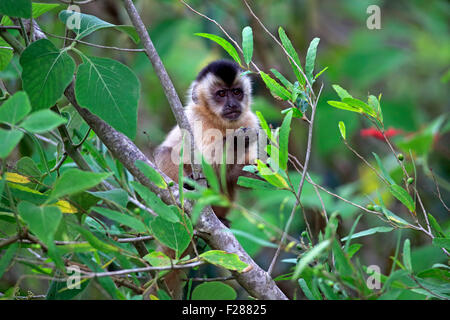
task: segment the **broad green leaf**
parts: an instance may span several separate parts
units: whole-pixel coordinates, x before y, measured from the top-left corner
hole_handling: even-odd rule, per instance
[[[228,253],[224,251],[218,250],[211,250],[200,254],[200,258],[212,264],[223,267],[227,269],[239,272],[244,272],[246,268],[248,268],[247,264],[241,261],[238,255],[233,253]]]
[[[12,47],[2,38],[0,38],[0,71],[1,71],[7,67],[12,59],[14,54],[14,51]]]
[[[33,110],[45,109],[54,105],[59,98],[63,95],[64,91],[72,80],[75,69],[75,61],[67,54],[66,49],[61,51],[50,41],[46,39],[42,39],[30,44],[23,52],[20,58],[20,63],[23,68],[22,76],[23,88],[27,93],[31,102]]]
[[[49,11],[59,7],[62,5],[58,4],[40,3],[32,3],[32,14],[33,18],[37,18],[43,14]]]
[[[110,219],[119,223],[127,226],[135,230],[140,233],[144,233],[147,232],[147,228],[145,226],[141,221],[136,218],[126,214],[106,208],[98,207],[93,207],[92,210]]]
[[[128,202],[128,195],[126,191],[122,189],[111,189],[113,190],[91,192],[89,190],[88,193],[94,196],[114,203],[118,205],[123,208],[126,208],[126,206]]]
[[[316,56],[317,50],[318,45],[320,41],[320,38],[314,38],[311,42],[308,49],[306,58],[305,67],[305,73],[311,83],[312,79],[313,81],[313,74]]]
[[[353,98],[347,91],[340,86],[336,84],[332,85],[333,88],[341,99],[341,100],[345,98]]]
[[[66,123],[67,119],[64,118],[52,111],[47,109],[48,110],[40,110],[33,113],[28,116],[19,126],[30,132],[35,133],[41,133],[45,132],[50,131],[61,125]]]
[[[279,153],[279,165],[281,170],[286,170],[287,168],[289,150],[288,152],[289,135],[291,128],[291,123],[293,112],[289,111],[285,117],[280,128],[279,139],[279,147],[280,152]]]
[[[31,0],[1,0],[0,3],[0,13],[8,16],[15,17],[26,18],[30,18],[31,16],[32,8],[31,4]]]
[[[192,300],[236,300],[237,295],[234,289],[230,286],[224,283],[216,281],[211,282],[206,282],[199,285],[195,287],[192,293]]]
[[[143,259],[150,263],[150,265],[157,267],[167,266],[171,266],[172,265],[171,260],[167,255],[162,252],[158,251],[154,251],[144,256]]]
[[[152,230],[152,234],[155,236],[158,241],[172,249],[175,250],[176,258],[179,258],[189,245],[193,234],[192,225],[188,224],[186,230],[186,227],[180,223],[172,223],[158,216],[152,222],[151,220],[150,226]]]
[[[374,96],[373,95],[369,95],[368,99],[368,103],[371,108],[376,111],[377,114],[380,121],[383,122],[383,117],[381,108],[379,100]]]
[[[271,71],[275,76],[289,91],[293,91],[294,85],[288,80],[277,70],[273,68],[272,67]]]
[[[136,167],[152,182],[158,187],[163,189],[167,189],[167,184],[163,178],[160,173],[159,173],[153,168],[143,161],[139,160],[137,160],[135,164]]]
[[[18,209],[20,215],[27,224],[32,232],[45,244],[47,245],[52,242],[55,233],[62,218],[62,213],[57,207],[53,206],[37,206],[31,203],[25,201],[19,202]]]
[[[87,14],[79,13],[72,11],[64,10],[59,13],[59,18],[62,22],[66,24],[70,19],[80,18],[80,29],[74,28],[73,31],[78,34],[75,38],[79,40],[100,29],[109,28],[113,28],[120,31],[125,32],[136,44],[139,39],[134,27],[125,25],[117,26],[108,22],[102,20],[95,16]]]
[[[411,256],[410,241],[409,239],[406,239],[404,243],[403,250],[403,263],[406,268],[409,272],[412,272]]]
[[[303,278],[300,278],[298,281],[299,284],[301,288],[307,299],[312,300],[317,300],[312,293],[307,284]]]
[[[83,62],[78,68],[75,89],[76,97],[79,104],[98,116],[119,131],[123,133],[132,139],[135,137],[137,125],[137,111],[140,92],[140,83],[133,71],[126,66],[119,62],[112,59],[83,56]]]
[[[433,243],[434,246],[442,248],[446,248],[445,249],[450,251],[450,239],[446,238],[441,238],[435,237],[437,238],[434,238],[432,243]]]
[[[290,92],[273,79],[267,74],[260,70],[260,74],[262,79],[272,94],[274,96],[286,101],[287,100],[289,100],[291,95]]]
[[[216,193],[220,193],[220,185],[215,171],[213,167],[208,163],[204,157],[202,157],[202,170],[207,180],[209,185]]]
[[[63,172],[61,176],[57,179],[55,183],[52,191],[50,194],[49,200],[57,199],[62,197],[80,192],[91,188],[97,185],[103,181],[103,180],[112,175],[112,173],[96,173],[92,172],[82,171],[78,169],[70,169]]]
[[[215,42],[221,46],[239,65],[242,65],[240,58],[236,50],[233,45],[226,40],[219,36],[213,34],[203,33],[195,33],[195,35],[209,39]]]
[[[249,65],[252,59],[253,53],[253,34],[251,26],[247,26],[243,29],[242,34],[242,44],[244,59],[247,65]]]
[[[16,242],[8,246],[8,249],[7,247],[6,251],[0,259],[0,280],[8,267],[10,263],[14,257],[19,246],[20,245]]]
[[[131,184],[135,190],[139,195],[154,212],[161,218],[174,223],[180,221],[180,220],[177,214],[154,193],[144,186],[138,182],[132,181]]]
[[[393,195],[408,208],[411,212],[415,212],[415,205],[414,201],[407,191],[398,185],[394,184],[389,187],[390,192]]]
[[[262,180],[243,176],[239,176],[237,184],[243,187],[254,189],[272,190],[276,190],[276,188],[272,185]]]
[[[444,233],[441,227],[437,221],[434,217],[434,216],[429,213],[427,214],[430,225],[437,235],[439,237],[443,236],[444,234]]]
[[[293,276],[294,279],[298,278],[299,276],[302,272],[308,265],[311,262],[317,257],[326,249],[329,247],[330,243],[331,240],[328,239],[321,242],[315,246],[310,250],[304,254],[298,263],[295,269]]]
[[[21,140],[24,134],[23,132],[16,130],[6,130],[0,129],[0,159],[3,159],[7,157]]]
[[[3,122],[14,125],[24,118],[31,110],[30,103],[27,96],[25,92],[21,91],[16,93],[0,106],[0,122]]]
[[[346,139],[346,129],[345,125],[343,121],[339,121],[339,123],[338,124],[341,136],[345,141]]]
[[[369,105],[362,101],[358,99],[346,97],[342,99],[342,102],[345,103],[351,107],[358,108],[364,113],[365,113],[375,118],[377,117],[377,115],[376,111],[369,106]]]
[[[257,165],[259,173],[265,180],[276,187],[281,188],[289,189],[289,186],[283,177],[279,174],[274,172],[270,169],[267,166],[267,165],[262,162],[258,159],[257,161]]]
[[[384,232],[389,232],[395,229],[392,227],[375,227],[353,234],[350,239],[353,239],[362,237],[370,235],[377,233]],[[350,238],[349,237],[345,237],[341,239],[341,241],[345,241]]]
[[[19,174],[22,174],[28,177],[30,177],[39,178],[42,174],[42,173],[39,169],[34,161],[29,157],[22,157],[16,164],[17,170]]]
[[[79,233],[80,233],[83,238],[93,247],[98,250],[102,252],[117,252],[121,249],[117,247],[103,241],[98,238],[90,231],[82,227],[77,225],[73,225],[72,227]]]
[[[303,86],[305,85],[305,80],[301,72],[299,69],[303,71],[302,68],[299,57],[290,40],[287,36],[283,28],[279,27],[278,31],[280,39],[282,43],[284,48],[285,48],[289,55],[297,65],[297,66],[294,64],[290,58],[288,59],[299,83]]]
[[[353,267],[350,262],[348,255],[343,251],[337,239],[336,241],[336,238],[333,242],[333,252],[335,260],[336,268],[338,271],[340,276],[351,276],[353,273]]]
[[[381,160],[377,154],[373,152],[372,152],[382,173],[382,176],[392,185],[396,184],[395,183],[395,182],[391,177],[388,172],[385,168]]]
[[[361,113],[362,111],[362,109],[351,106],[346,103],[338,101],[327,101],[327,103],[333,107],[353,112]]]

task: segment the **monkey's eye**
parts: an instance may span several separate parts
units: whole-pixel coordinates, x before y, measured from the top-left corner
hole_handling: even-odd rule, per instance
[[[226,91],[224,90],[220,90],[216,92],[216,96],[217,95],[221,97],[225,97],[226,93]]]
[[[236,95],[241,95],[242,93],[242,89],[238,88],[236,88],[232,90],[233,94]]]

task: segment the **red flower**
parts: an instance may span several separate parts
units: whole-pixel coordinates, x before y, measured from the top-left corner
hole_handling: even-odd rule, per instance
[[[369,128],[367,129],[361,129],[359,134],[363,137],[373,137],[379,140],[385,141],[383,135],[381,131],[375,128]],[[389,138],[397,135],[402,133],[402,130],[391,128],[390,128],[384,132],[387,138],[388,137]]]

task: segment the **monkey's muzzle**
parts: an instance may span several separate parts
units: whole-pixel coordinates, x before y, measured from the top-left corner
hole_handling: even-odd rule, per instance
[[[223,111],[222,115],[225,119],[232,120],[237,120],[240,116],[242,113],[242,111],[240,107],[237,107],[233,106],[227,108]]]

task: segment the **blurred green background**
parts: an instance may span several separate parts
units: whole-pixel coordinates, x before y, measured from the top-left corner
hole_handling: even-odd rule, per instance
[[[376,196],[378,187],[394,213],[407,219],[406,210],[386,193],[375,175],[342,144],[337,125],[339,121],[345,121],[349,143],[371,162],[375,163],[372,152],[378,153],[394,177],[400,173],[393,156],[383,142],[371,137],[362,137],[359,131],[370,124],[357,114],[332,108],[326,102],[338,98],[330,85],[339,84],[356,97],[365,100],[368,94],[382,95],[381,103],[386,126],[403,131],[394,140],[401,145],[426,133],[425,142],[418,142],[413,149],[418,173],[418,184],[425,206],[448,231],[450,223],[449,215],[436,196],[436,188],[426,168],[430,166],[441,182],[440,188],[444,202],[450,203],[449,189],[450,161],[449,126],[446,121],[449,112],[450,44],[449,29],[450,5],[447,1],[429,0],[368,1],[364,0],[261,0],[250,2],[255,12],[274,35],[281,25],[292,41],[303,63],[309,43],[315,37],[320,37],[316,66],[316,71],[329,67],[314,85],[318,88],[323,81],[324,87],[317,113],[310,170],[316,182],[363,206]],[[177,0],[143,0],[135,2],[153,41],[180,96],[184,99],[185,93],[198,72],[210,61],[220,58],[229,58],[224,50],[209,40],[195,36],[198,31],[224,36],[214,24],[195,14]],[[249,212],[234,212],[231,216],[233,230],[244,246],[263,268],[267,268],[274,251],[260,248],[272,247],[269,243],[286,222],[294,200],[286,192],[244,191],[240,193],[239,201]],[[163,91],[147,57],[142,53],[121,52],[80,45],[82,51],[89,54],[116,59],[131,67],[139,77],[142,85],[136,143],[149,156],[175,123]],[[221,23],[234,39],[241,43],[241,29],[248,25],[253,28],[255,44],[254,62],[266,73],[274,67],[294,82],[294,77],[290,66],[281,49],[263,31],[240,0],[186,1],[196,9]],[[359,255],[365,264],[378,264],[383,272],[389,271],[399,231],[387,234],[381,233],[360,240],[364,246]],[[446,260],[444,255],[419,233],[403,230],[401,235],[410,237],[413,244],[413,265],[418,271]],[[259,110],[274,127],[280,126],[283,115],[279,112],[287,106],[273,99],[261,80],[254,76],[254,110]],[[102,0],[82,7],[82,12],[92,14],[113,24],[130,24],[120,0]],[[359,210],[322,193],[329,214],[339,210],[342,218],[341,235],[346,235]],[[309,222],[316,235],[324,224],[319,217],[320,204],[311,185],[307,185],[302,197]],[[101,30],[89,36],[86,41],[103,45],[134,48],[134,44],[125,34],[109,30]],[[289,151],[303,161],[307,126],[299,120],[293,123]],[[64,26],[56,17],[61,7],[39,18],[40,27],[51,34],[64,35]],[[369,30],[366,25],[368,5],[377,4],[381,9],[381,30]],[[14,80],[20,68],[15,59],[0,75],[10,89],[21,85]],[[384,224],[379,220],[365,213],[356,231]],[[297,239],[305,227],[301,213],[295,217],[291,235]],[[289,264],[278,263],[275,274],[288,270]],[[442,120],[440,130],[426,129],[438,119]],[[62,44],[61,39],[49,38],[57,44]],[[294,173],[294,183],[301,178]],[[293,258],[287,254],[281,258]]]

